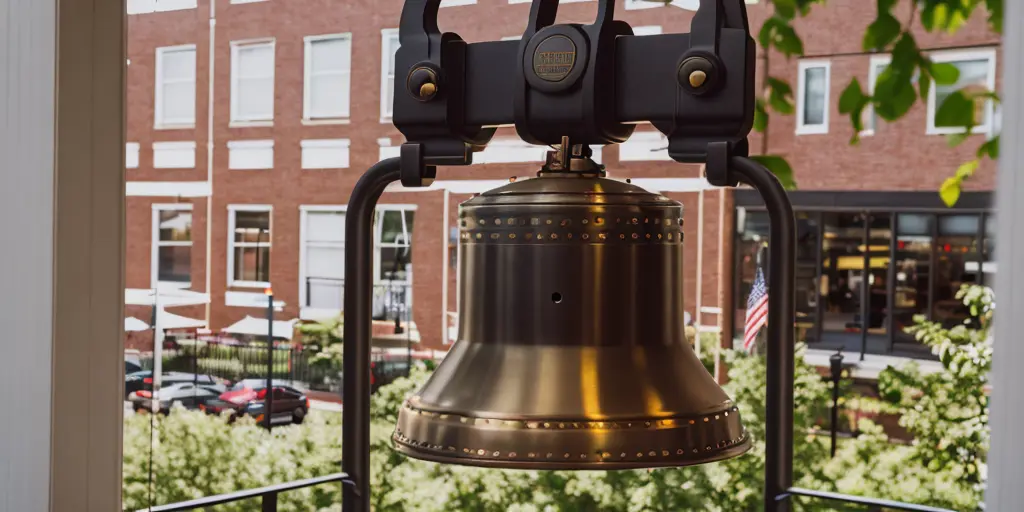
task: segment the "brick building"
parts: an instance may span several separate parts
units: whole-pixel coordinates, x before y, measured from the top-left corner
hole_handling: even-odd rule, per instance
[[[382,157],[396,155],[402,137],[389,122],[401,0],[129,0],[127,193],[129,294],[155,288],[183,288],[206,294],[209,304],[170,308],[178,315],[205,320],[216,331],[247,316],[263,316],[264,288],[270,284],[284,305],[280,318],[321,318],[339,313],[343,283],[343,218],[349,192],[362,172]],[[932,120],[934,106],[917,106],[898,124],[876,123],[857,148],[848,146],[852,128],[836,107],[839,94],[852,76],[865,83],[884,68],[885,56],[862,53],[859,35],[874,15],[874,6],[855,0],[834,0],[798,24],[808,58],[790,61],[772,53],[759,57],[759,72],[789,80],[796,92],[797,116],[774,117],[766,136],[752,134],[754,151],[783,155],[792,163],[801,190],[792,195],[800,216],[801,241],[798,306],[805,338],[823,347],[840,344],[874,353],[898,352],[905,347],[897,328],[914,311],[954,319],[948,293],[961,281],[982,281],[992,269],[989,211],[994,168],[986,162],[955,210],[942,209],[935,190],[960,162],[969,159],[984,133],[951,150]],[[440,168],[437,183],[424,190],[386,192],[378,213],[375,278],[380,315],[408,305],[424,348],[444,349],[457,305],[453,229],[459,203],[513,176],[532,176],[546,152],[518,141],[512,128],[502,128],[471,168]],[[723,326],[727,338],[742,321],[744,302],[768,224],[753,192],[711,190],[695,168],[668,161],[665,138],[642,125],[628,143],[598,152],[612,178],[623,178],[681,201],[686,209],[686,292],[688,314],[711,307],[700,323]],[[517,37],[525,25],[530,4],[525,0],[445,0],[440,11],[440,26],[472,42]],[[979,17],[954,36],[918,34],[918,45],[961,67],[961,83],[996,87],[1000,42]],[[618,0],[617,15],[643,34],[689,31],[694,1],[680,0],[668,6],[633,0]],[[563,1],[558,21],[590,22],[597,12],[594,0]],[[980,133],[998,130],[998,113],[986,104]],[[747,7],[755,31],[770,12],[756,1]],[[149,307],[128,306],[126,315],[149,319]]]

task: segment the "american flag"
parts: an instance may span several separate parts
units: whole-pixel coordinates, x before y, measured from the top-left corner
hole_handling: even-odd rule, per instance
[[[768,305],[768,295],[763,273],[760,267],[758,267],[753,285],[747,303],[743,348],[749,352],[753,352],[755,348],[757,335],[762,327],[767,323]]]

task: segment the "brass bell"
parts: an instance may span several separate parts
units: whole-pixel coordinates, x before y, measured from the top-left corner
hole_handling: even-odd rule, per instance
[[[625,182],[568,172],[542,174],[538,178],[516,181],[473,198],[460,206],[461,306],[458,340],[423,388],[402,406],[393,440],[398,451],[415,458],[439,462],[491,467],[530,469],[615,469],[694,465],[734,457],[747,451],[751,444],[735,405],[702,365],[685,339],[683,315],[683,205]]]

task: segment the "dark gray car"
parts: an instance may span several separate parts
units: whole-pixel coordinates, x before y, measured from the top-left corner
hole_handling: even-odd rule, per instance
[[[146,391],[140,391],[132,397],[131,402],[134,410],[138,411],[142,410],[153,411],[157,402],[159,406],[159,411],[166,414],[176,403],[187,409],[195,409],[203,407],[211,400],[215,399],[226,390],[226,386],[219,384],[203,384],[197,385],[189,381],[165,386],[154,393]]]

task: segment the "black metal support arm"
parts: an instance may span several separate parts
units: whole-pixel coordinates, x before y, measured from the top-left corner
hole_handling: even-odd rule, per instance
[[[794,379],[794,346],[796,230],[794,212],[790,201],[781,183],[767,168],[748,158],[735,156],[729,160],[730,177],[754,187],[763,198],[770,217],[768,272],[769,306],[767,329],[766,438],[765,496],[764,500],[765,510],[770,512],[785,511],[790,509],[788,489],[792,486]]]
[[[369,402],[370,388],[370,352],[373,267],[373,213],[378,200],[388,185],[400,179],[400,158],[390,158],[375,164],[359,180],[351,193],[346,216],[345,274],[343,345],[344,350],[343,373],[343,471],[349,475],[351,482],[343,488],[343,511],[349,512],[370,510],[369,494],[370,418]]]

